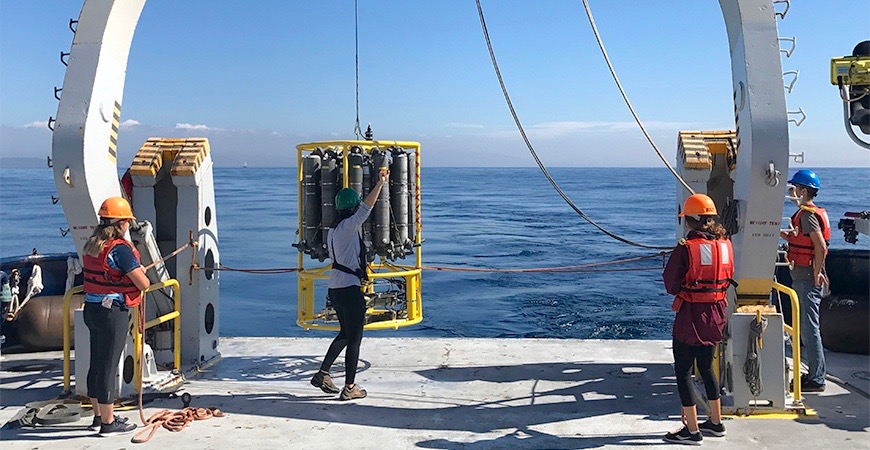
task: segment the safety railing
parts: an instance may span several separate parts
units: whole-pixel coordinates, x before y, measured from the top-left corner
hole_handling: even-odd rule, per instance
[[[144,301],[146,293],[169,287],[173,287],[174,299],[174,310],[145,323],[143,331],[171,320],[174,320],[174,341],[173,350],[174,362],[176,370],[180,370],[181,324],[180,318],[181,312],[181,303],[179,283],[173,278],[160,283],[153,284],[140,294]],[[71,383],[70,362],[71,339],[70,334],[70,301],[74,294],[83,292],[83,286],[78,286],[67,291],[64,297],[63,311],[64,381],[64,392],[70,392]],[[134,363],[134,373],[138,375],[136,381],[136,390],[141,389],[141,372],[139,366],[142,337],[138,326],[133,326],[135,354]],[[139,308],[133,308],[133,324],[139,324]]]
[[[772,288],[775,290],[788,295],[791,301],[791,308],[792,326],[784,324],[785,331],[791,336],[793,365],[792,369],[793,379],[793,398],[795,403],[800,403],[802,399],[800,380],[801,357],[800,352],[800,306],[797,294],[794,290],[784,285],[774,282]]]

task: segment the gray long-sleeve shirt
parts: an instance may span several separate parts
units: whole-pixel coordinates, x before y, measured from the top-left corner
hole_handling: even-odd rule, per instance
[[[330,230],[327,241],[329,256],[339,263],[353,270],[361,268],[359,263],[360,249],[358,236],[362,226],[373,208],[362,202],[354,215],[340,222],[336,228]],[[353,286],[360,286],[360,280],[356,276],[342,272],[336,269],[331,269],[327,288],[335,289]]]

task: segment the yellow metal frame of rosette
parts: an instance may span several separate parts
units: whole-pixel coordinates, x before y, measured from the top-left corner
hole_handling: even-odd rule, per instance
[[[145,323],[144,328],[145,330],[171,320],[173,321],[174,329],[173,356],[176,370],[181,370],[181,323],[180,319],[181,313],[181,302],[179,282],[173,278],[160,283],[154,284],[141,293],[141,297],[145,302],[145,293],[172,286],[174,295],[174,310]],[[70,362],[71,339],[70,334],[70,303],[72,295],[83,292],[83,286],[76,286],[65,293],[63,307],[63,322],[64,362],[63,366],[64,374],[64,391],[69,393],[71,385]],[[132,326],[135,351],[134,365],[135,385],[137,391],[141,389],[141,371],[139,367],[140,355],[142,344],[142,335],[139,331],[137,326]],[[138,323],[140,308],[132,308],[132,320],[134,325]]]
[[[421,286],[422,262],[421,247],[422,237],[421,214],[421,148],[418,142],[407,141],[349,140],[347,141],[327,141],[306,143],[297,145],[297,200],[298,229],[302,231],[302,158],[304,154],[319,149],[340,152],[343,160],[342,168],[342,188],[348,187],[348,156],[351,149],[359,148],[365,153],[369,153],[376,148],[386,150],[395,147],[410,149],[416,154],[414,206],[416,211],[415,236],[415,266],[396,265],[385,262],[371,264],[366,268],[370,280],[382,278],[404,278],[406,290],[407,318],[366,323],[364,330],[381,330],[396,329],[417,324],[423,320]],[[297,325],[306,330],[339,330],[339,325],[322,322],[322,314],[315,312],[315,281],[328,280],[331,265],[308,269],[304,267],[305,254],[298,252],[297,290],[298,289]],[[368,308],[367,315],[391,312],[383,309]],[[370,284],[361,288],[367,293],[372,293],[374,287]]]

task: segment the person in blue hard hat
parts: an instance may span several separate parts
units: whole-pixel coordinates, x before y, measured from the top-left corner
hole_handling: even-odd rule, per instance
[[[793,281],[792,287],[796,292],[800,301],[800,339],[806,350],[803,354],[808,364],[808,372],[801,380],[801,391],[806,392],[821,392],[825,390],[825,382],[826,368],[819,323],[819,310],[824,286],[829,283],[825,273],[825,261],[831,228],[827,212],[813,202],[821,186],[819,178],[812,170],[803,169],[796,172],[789,181],[791,197],[796,198],[799,208],[791,217],[792,232],[781,232],[782,237],[788,241],[788,260],[794,264],[791,273]]]
[[[330,368],[340,353],[346,348],[345,359],[345,386],[340,392],[340,400],[352,400],[366,397],[367,392],[354,383],[365,321],[366,303],[361,287],[363,281],[367,281],[365,246],[361,236],[361,227],[368,217],[389,174],[389,170],[385,168],[380,170],[379,179],[362,202],[359,195],[353,188],[345,188],[339,191],[334,199],[338,216],[330,228],[327,239],[328,253],[333,262],[328,285],[328,295],[337,314],[340,326],[340,331],[329,347],[319,371],[312,377],[311,384],[327,393],[339,393],[339,389],[333,383],[329,373]]]

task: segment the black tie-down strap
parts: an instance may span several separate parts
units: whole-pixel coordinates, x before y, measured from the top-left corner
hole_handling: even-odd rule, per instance
[[[367,266],[366,247],[361,236],[358,233],[359,249],[359,268],[355,270],[348,267],[337,262],[334,252],[334,246],[333,244],[332,264],[332,268],[357,277],[362,281],[368,281],[368,277],[367,273],[363,268]]]

